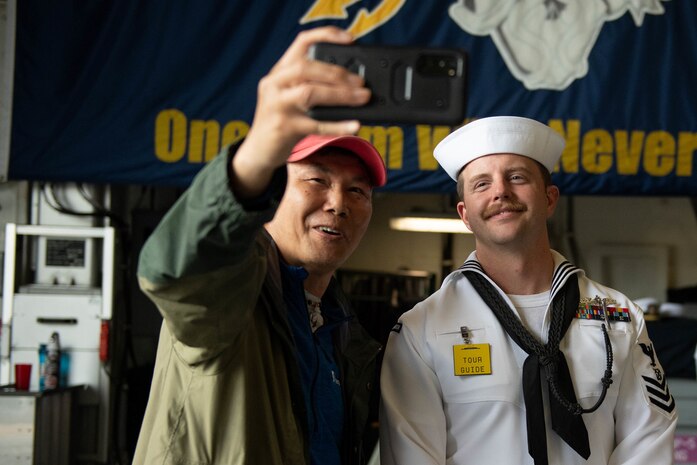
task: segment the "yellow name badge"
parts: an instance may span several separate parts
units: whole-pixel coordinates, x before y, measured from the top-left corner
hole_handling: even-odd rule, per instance
[[[478,375],[491,374],[490,344],[462,344],[453,346],[454,366],[454,375],[459,376]]]

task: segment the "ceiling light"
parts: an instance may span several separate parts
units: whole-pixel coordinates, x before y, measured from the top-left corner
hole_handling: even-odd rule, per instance
[[[389,224],[392,229],[404,231],[427,232],[452,233],[472,233],[464,224],[460,218],[444,214],[418,212],[420,213],[409,213],[391,218]]]

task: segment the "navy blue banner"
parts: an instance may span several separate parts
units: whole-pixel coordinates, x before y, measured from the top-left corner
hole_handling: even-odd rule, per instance
[[[17,2],[16,67],[9,174],[11,179],[186,186],[198,170],[224,146],[245,136],[252,119],[258,83],[301,30],[331,23],[352,31],[359,43],[459,47],[469,53],[467,119],[496,115],[521,115],[548,123],[563,135],[568,143],[553,178],[565,194],[640,195],[697,195],[697,2],[686,0],[442,0],[438,1],[376,0],[171,2],[166,0],[66,1],[21,0]],[[365,126],[359,135],[373,141],[384,156],[390,173],[385,191],[451,192],[455,186],[434,160],[431,149],[454,128],[442,126]]]

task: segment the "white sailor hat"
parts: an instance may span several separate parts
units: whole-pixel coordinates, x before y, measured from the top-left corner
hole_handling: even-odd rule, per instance
[[[533,159],[544,165],[551,174],[565,146],[565,141],[555,130],[544,124],[528,118],[512,116],[497,116],[479,119],[463,126],[450,134],[437,145],[434,150],[434,156],[440,165],[452,179],[456,180],[463,167],[473,160],[483,156],[504,153],[522,155]]]

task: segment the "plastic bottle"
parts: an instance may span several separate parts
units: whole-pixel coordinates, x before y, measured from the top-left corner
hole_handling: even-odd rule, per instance
[[[60,342],[58,332],[53,332],[47,345],[47,349],[46,362],[44,366],[43,379],[44,377],[44,389],[47,390],[57,389],[59,387],[60,367],[60,361],[61,357],[60,352]]]
[[[46,366],[47,354],[47,344],[40,344],[39,349],[39,390],[44,392],[45,388],[45,378],[44,374],[46,369],[45,364]]]
[[[65,350],[61,350],[60,359],[59,374],[59,386],[63,388],[68,387],[68,379],[70,368],[70,356],[69,352]]]

